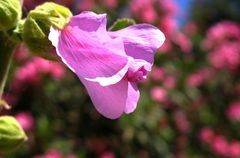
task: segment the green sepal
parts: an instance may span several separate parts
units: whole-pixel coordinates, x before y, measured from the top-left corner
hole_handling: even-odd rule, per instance
[[[25,133],[20,125],[14,117],[10,116],[1,116],[0,119],[0,152],[1,154],[10,152],[14,150],[18,147],[24,142],[27,140],[27,137]]]
[[[15,27],[20,19],[22,15],[21,5],[21,1],[19,0],[0,0],[0,21],[1,19],[0,26],[0,31],[6,31],[10,29]]]
[[[49,59],[54,59],[53,55],[51,53],[54,49],[51,43],[48,39],[48,36],[50,29],[51,26],[56,28],[60,30],[63,29],[68,22],[72,14],[69,9],[57,4],[51,2],[47,2],[37,7],[29,13],[24,24],[23,29],[23,40],[26,44],[30,51],[36,55]]]
[[[109,29],[111,31],[116,31],[127,27],[133,25],[137,23],[132,19],[126,18],[122,18],[120,19],[119,19],[116,21],[114,23]]]

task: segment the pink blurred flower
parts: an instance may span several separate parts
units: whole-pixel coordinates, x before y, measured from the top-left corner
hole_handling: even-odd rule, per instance
[[[163,82],[164,87],[166,87],[168,89],[173,89],[176,85],[176,78],[173,76],[169,76],[165,77],[165,78]]]
[[[173,48],[173,46],[170,40],[171,39],[166,39],[166,40],[162,46],[162,47],[159,48],[159,52],[163,54],[167,54],[167,53],[171,52],[171,51]]]
[[[204,128],[200,130],[199,135],[199,139],[203,142],[209,144],[211,143],[213,138],[214,134],[213,130],[209,128]]]
[[[175,33],[172,38],[173,42],[177,45],[179,46],[182,51],[182,52],[186,53],[190,53],[192,48],[192,44],[190,40],[188,39],[189,38],[182,33],[180,32],[176,33]]]
[[[187,81],[186,81],[188,86],[192,87],[201,86],[203,83],[204,85],[204,82],[209,80],[211,78],[212,74],[211,70],[208,68],[203,68],[199,70],[198,71],[191,74],[187,77]]]
[[[226,42],[233,42],[240,41],[240,25],[234,22],[228,21],[224,21],[220,22],[211,27],[207,32],[207,36],[205,40],[203,42],[203,47],[206,49],[210,49],[221,46],[223,44]]]
[[[164,79],[165,75],[165,70],[161,67],[154,66],[150,74],[152,78],[153,79],[157,81],[162,81]]]
[[[153,100],[158,102],[161,103],[165,102],[167,99],[167,92],[164,88],[160,87],[154,87],[153,89],[152,87],[150,94],[151,92],[151,96]]]
[[[67,158],[78,158],[77,155],[73,154],[69,154],[68,156],[67,154]]]
[[[163,16],[161,19],[159,26],[162,30],[167,36],[168,38],[168,34],[170,36],[174,36],[174,32],[175,33],[177,29],[177,25],[176,21],[173,17],[166,15],[167,16]]]
[[[180,132],[184,133],[188,133],[190,130],[190,124],[185,113],[182,111],[176,111],[174,114],[174,119],[177,127]]]
[[[179,12],[179,9],[176,3],[172,0],[159,0],[160,7],[162,12],[164,12],[166,14],[174,16]]]
[[[17,120],[25,131],[29,131],[33,129],[34,124],[34,120],[33,117],[30,112],[19,112],[21,113],[17,113],[15,116]]]
[[[240,101],[236,101],[230,104],[228,109],[226,113],[229,119],[233,121],[240,121]]]
[[[112,152],[105,152],[98,158],[116,158],[114,153]]]
[[[78,4],[79,8],[78,7],[79,11],[89,10],[93,10],[96,5],[96,4],[95,0],[81,0],[81,2],[80,0]]]
[[[28,50],[26,46],[24,44],[20,44],[16,49],[15,51],[14,58],[18,61],[20,62],[24,62],[29,56],[30,55]]]
[[[41,82],[41,76],[44,75],[48,74],[52,76],[55,79],[60,79],[64,76],[64,72],[65,70],[63,66],[61,64],[46,60],[42,58],[36,57],[34,58],[33,58],[24,65],[16,70],[13,82],[13,87],[16,89],[21,89],[21,87],[25,84],[36,86],[40,84]]]
[[[239,46],[240,44],[240,40],[239,43],[225,43],[220,46],[212,51],[209,55],[209,60],[210,62],[215,68],[220,69],[226,68],[233,71],[236,70],[238,70],[240,66],[240,50]]]
[[[118,4],[118,0],[100,0],[100,2],[104,4],[106,7],[107,8],[111,9],[115,9],[116,8]]]
[[[228,152],[229,157],[234,158],[239,158],[240,156],[240,143],[236,141],[234,142],[229,143],[228,149],[229,148],[228,150],[229,154]]]
[[[48,151],[43,155],[34,156],[34,158],[64,158],[64,157],[60,151],[53,149]]]
[[[188,22],[184,28],[184,33],[189,36],[191,36],[197,32],[198,30],[197,24],[193,22],[189,22],[189,24]]]
[[[228,155],[228,145],[229,145],[227,141],[224,137],[219,135],[215,135],[212,140],[211,145],[212,150],[214,151],[216,155],[219,155],[224,156]]]
[[[47,0],[24,0],[23,3],[24,8],[27,8],[25,9],[30,10],[34,8],[38,5],[44,2],[45,1]]]
[[[137,85],[138,82],[145,79],[153,64],[155,51],[163,44],[165,37],[161,31],[152,25],[144,24],[133,25],[118,31],[112,32],[107,32],[106,27],[107,21],[106,14],[95,14],[95,13],[87,11],[72,17],[67,26],[62,30],[56,30],[51,27],[49,38],[53,45],[56,47],[57,53],[65,64],[78,76],[86,88],[96,109],[103,115],[108,118],[115,119],[119,117],[124,113],[130,113],[135,110],[140,94]]]
[[[139,19],[143,22],[152,23],[156,20],[157,16],[156,10],[154,9],[154,5],[152,4],[154,4],[152,0],[132,0],[130,4],[130,8],[133,14]]]

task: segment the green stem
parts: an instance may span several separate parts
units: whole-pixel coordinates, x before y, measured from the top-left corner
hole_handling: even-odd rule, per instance
[[[12,60],[13,53],[16,46],[16,42],[12,40],[3,34],[3,32],[0,32],[0,100],[2,97],[3,93],[6,82],[8,75],[10,67]]]

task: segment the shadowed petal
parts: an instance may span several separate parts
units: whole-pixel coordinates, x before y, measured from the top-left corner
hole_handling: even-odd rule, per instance
[[[126,106],[124,112],[128,114],[129,113],[133,112],[136,108],[140,95],[140,93],[137,87],[137,84],[134,82],[128,82],[128,95],[126,103]]]
[[[162,45],[165,39],[165,37],[163,33],[157,28],[151,25],[147,24],[141,24],[137,25],[133,25],[121,30],[114,32],[109,32],[109,35],[113,38],[122,37],[122,38],[124,42],[125,50],[127,54],[135,59],[142,59],[148,62],[149,63],[145,65],[146,70],[150,71],[152,65],[154,61],[154,54],[158,48]]]
[[[126,104],[127,97],[128,93],[127,94],[128,88],[128,84],[127,80],[124,80],[124,79],[117,83],[113,85],[107,86],[104,87],[95,82],[88,81],[80,78],[87,90],[96,109],[103,115],[108,118],[113,119],[119,118],[124,111]]]

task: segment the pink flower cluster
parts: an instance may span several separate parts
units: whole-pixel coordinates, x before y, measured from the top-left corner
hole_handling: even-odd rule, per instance
[[[132,0],[130,3],[130,9],[134,17],[138,19],[142,22],[150,23],[154,23],[160,27],[163,31],[163,32],[167,34],[172,32],[176,30],[176,21],[174,18],[175,14],[177,13],[178,9],[177,5],[171,0]]]
[[[58,80],[63,78],[65,73],[65,69],[63,65],[60,63],[55,62],[51,61],[38,57],[31,57],[29,52],[28,51],[25,46],[22,45],[16,50],[14,58],[18,62],[20,66],[16,69],[14,74],[10,89],[11,90],[11,94],[7,94],[7,95],[3,97],[11,104],[14,105],[15,101],[17,101],[19,94],[27,88],[25,87],[36,87],[40,85],[41,85],[43,77],[48,75],[53,78],[53,79]]]
[[[154,66],[150,74],[153,81],[156,82],[161,82],[164,88],[168,89],[172,89],[175,88],[176,84],[176,76],[173,75],[166,72],[166,71],[163,67],[155,66]]]
[[[155,66],[154,65],[152,72],[150,73],[151,79],[149,82],[149,84],[154,83],[152,82],[160,83],[158,84],[160,85],[151,87],[150,93],[152,100],[156,101],[156,102],[161,104],[164,107],[169,108],[170,106],[170,100],[168,96],[168,90],[172,89],[176,87],[176,76],[173,75],[168,73],[167,72],[163,67]]]
[[[186,113],[182,112],[184,111],[178,110],[174,112],[174,118],[176,125],[177,128],[181,133],[186,134],[190,131],[191,128],[190,123],[187,117]]]
[[[20,67],[16,70],[15,75],[13,82],[13,84],[14,88],[19,89],[21,89],[22,86],[26,84],[34,86],[38,85],[42,82],[41,81],[42,76],[48,74],[55,79],[61,79],[64,75],[64,68],[61,64],[57,63],[37,57],[34,57],[26,63],[21,67]]]
[[[203,128],[199,133],[199,138],[202,143],[206,144],[210,147],[211,151],[212,151],[217,155],[223,157],[235,158],[239,158],[240,156],[240,142],[236,140],[229,141],[222,135],[220,135],[214,132],[212,129],[208,128]]]
[[[43,3],[47,1],[48,0],[24,0],[23,3],[24,9],[30,10],[33,9],[38,5]],[[64,5],[68,7],[72,6],[73,4],[73,0],[51,0],[62,5]]]
[[[213,71],[212,73],[211,69],[207,68],[203,68],[201,69],[200,69],[195,72],[194,72],[188,76],[187,81],[186,81],[188,86],[193,87],[201,86],[202,85],[207,81],[213,76]]]
[[[119,1],[117,0],[82,0],[77,2],[79,3],[77,4],[79,12],[80,11],[91,10],[95,9],[96,6],[104,6],[106,8],[111,9],[115,9],[118,5]]]
[[[46,154],[34,156],[34,158],[76,158],[78,157],[74,154],[70,154],[66,156],[64,155],[63,154],[63,153],[55,149],[52,149],[48,151],[45,153]]]
[[[150,23],[154,24],[159,27],[163,31],[167,38],[166,42],[164,43],[163,47],[160,48],[160,51],[163,53],[171,52],[173,48],[172,42],[180,48],[182,52],[186,53],[190,52],[192,48],[192,44],[188,37],[184,34],[178,31],[177,30],[177,25],[175,16],[180,12],[178,7],[174,1],[170,0],[132,0],[130,3],[130,9],[133,15],[133,17],[137,19],[142,22]]]
[[[239,70],[240,64],[240,47],[239,49],[240,41],[240,26],[238,23],[227,21],[223,21],[213,26],[208,30],[206,39],[204,40],[203,44],[203,48],[211,51],[208,57],[211,64],[217,69],[227,69],[233,71]]]

